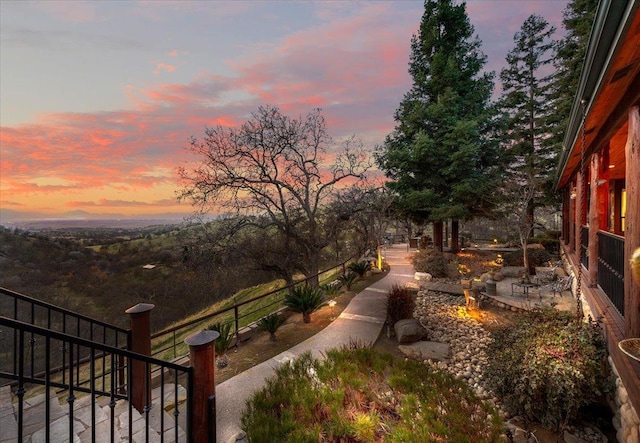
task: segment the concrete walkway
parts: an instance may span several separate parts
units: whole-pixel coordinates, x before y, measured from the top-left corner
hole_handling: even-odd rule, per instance
[[[310,351],[315,358],[323,358],[323,352],[354,342],[365,344],[373,344],[377,339],[382,329],[386,315],[384,301],[389,290],[395,283],[403,286],[414,279],[414,269],[409,260],[411,252],[407,252],[407,244],[396,244],[384,251],[385,260],[391,269],[389,274],[355,296],[339,317],[323,330],[314,336],[278,355],[216,386],[217,442],[224,443],[234,440],[234,436],[241,432],[240,418],[246,402],[252,394],[263,387],[266,379],[274,375],[276,368],[305,352]]]

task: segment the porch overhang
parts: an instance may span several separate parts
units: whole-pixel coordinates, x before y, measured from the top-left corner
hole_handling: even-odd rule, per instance
[[[583,134],[585,141],[585,157],[598,150],[607,141],[610,145],[610,163],[612,179],[624,177],[624,146],[626,142],[628,129],[627,114],[629,108],[640,103],[640,16],[637,12],[640,6],[637,0],[601,0],[592,29],[578,89],[574,99],[559,161],[556,182],[556,189],[564,188],[580,167],[583,147]],[[584,135],[582,131],[583,111],[586,115]]]

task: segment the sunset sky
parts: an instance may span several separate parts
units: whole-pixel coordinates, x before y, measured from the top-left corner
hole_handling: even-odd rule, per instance
[[[0,221],[6,221],[21,213],[22,218],[53,217],[76,210],[105,215],[150,216],[169,213],[186,214],[192,210],[187,204],[176,204],[176,168],[192,160],[185,151],[190,136],[202,137],[205,125],[239,125],[262,104],[276,105],[290,115],[305,114],[315,107],[321,107],[334,140],[356,134],[372,151],[394,127],[393,114],[412,81],[407,71],[411,35],[417,31],[423,10],[423,1],[197,1],[0,1]],[[565,0],[467,1],[467,11],[488,57],[487,70],[500,70],[506,54],[513,46],[513,37],[529,14],[537,13],[560,29]]]

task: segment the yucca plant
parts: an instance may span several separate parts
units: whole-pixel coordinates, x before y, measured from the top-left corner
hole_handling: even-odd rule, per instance
[[[342,285],[346,287],[347,291],[350,291],[352,285],[355,281],[357,277],[355,273],[351,271],[347,273],[342,275],[337,279],[342,283]]]
[[[371,267],[369,263],[365,261],[358,261],[360,262],[355,262],[351,263],[348,265],[348,269],[356,274],[361,278],[363,278],[367,271],[368,271],[372,268]]]
[[[340,290],[342,285],[340,284],[328,283],[330,284],[324,284],[319,287],[325,292],[325,296],[328,298],[332,298],[339,293]]]
[[[268,332],[270,336],[271,341],[276,341],[276,337],[275,333],[286,321],[286,317],[277,313],[273,313],[263,318],[257,324],[259,329]]]
[[[220,368],[226,367],[228,363],[228,359],[226,353],[230,347],[233,340],[232,327],[232,323],[215,322],[217,323],[210,324],[206,329],[216,331],[221,335],[215,340],[214,344],[217,360],[216,364]]]
[[[284,302],[285,306],[294,311],[302,314],[304,323],[309,323],[311,320],[311,314],[321,308],[326,302],[326,297],[324,291],[318,287],[314,287],[307,285],[295,287],[291,292],[286,295]]]

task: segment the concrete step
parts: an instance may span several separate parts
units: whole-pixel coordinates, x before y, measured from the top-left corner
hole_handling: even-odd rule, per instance
[[[101,443],[111,442],[111,410],[108,399],[102,398],[98,401],[93,401],[90,395],[84,395],[74,400],[72,441],[69,437],[69,422],[68,405],[64,397],[60,400],[51,393],[48,400],[50,407],[49,425],[45,423],[45,405],[47,400],[45,394],[39,394],[32,397],[26,397],[23,403],[23,442],[28,443],[46,443],[46,429],[49,428],[49,441],[57,443],[73,442],[78,443],[92,442]],[[174,426],[175,418],[173,414],[174,402],[174,391],[172,385],[166,385],[165,390],[165,410],[161,409],[159,398],[155,400],[148,414],[148,427],[145,418],[135,409],[131,407],[132,427],[132,442],[149,442],[153,443],[161,441],[159,431],[164,433],[164,442],[171,443],[186,442],[186,435],[184,431],[184,424],[178,428],[177,442]],[[17,404],[10,388],[6,386],[0,389],[0,443],[16,442],[18,437]],[[118,400],[114,408],[114,442],[129,442],[129,403],[125,400]],[[184,403],[185,397],[184,388],[178,386],[179,402]],[[95,415],[95,436],[92,432],[92,407]],[[181,405],[181,415],[186,416],[186,405]],[[157,395],[161,394],[158,388]],[[147,441],[147,428],[149,436]]]
[[[18,433],[18,427],[14,413],[13,406],[13,400],[11,390],[9,386],[0,387],[0,428],[3,432],[0,432],[0,443],[8,443],[17,441]]]

